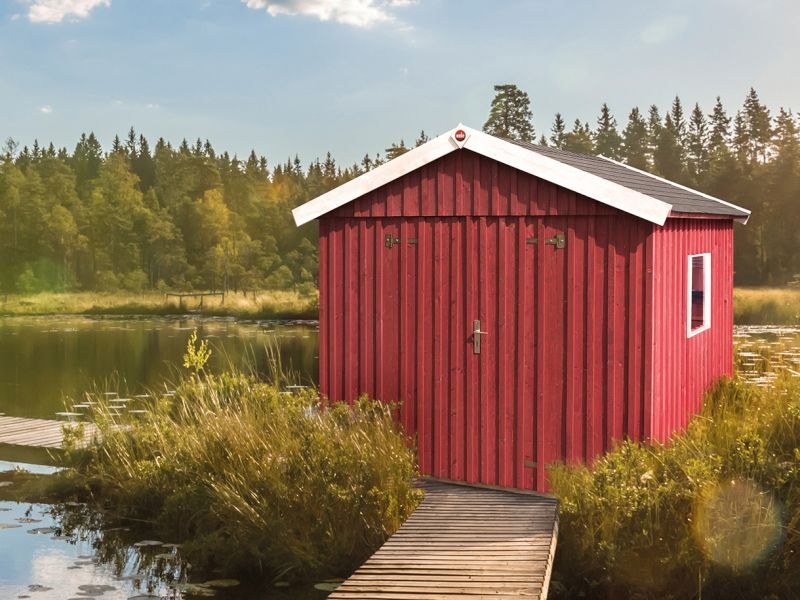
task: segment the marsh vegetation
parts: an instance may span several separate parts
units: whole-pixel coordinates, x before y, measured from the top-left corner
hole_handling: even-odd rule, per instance
[[[93,414],[102,434],[91,447],[69,451],[66,461],[71,470],[57,480],[62,499],[91,501],[132,526],[183,544],[182,552],[199,571],[266,582],[288,582],[346,574],[363,561],[403,522],[419,501],[419,493],[411,483],[416,471],[413,449],[393,421],[391,408],[365,398],[352,405],[320,406],[316,390],[297,388],[287,392],[279,383],[286,379],[276,370],[270,383],[237,371],[216,375],[205,371],[209,349],[206,342],[191,338],[184,358],[185,376],[172,395],[155,398],[145,414],[119,415],[110,401],[96,406]]]
[[[554,492],[561,498],[561,523],[554,590],[557,597],[704,598],[795,598],[800,590],[800,368],[797,330],[737,330],[737,379],[720,382],[707,396],[702,413],[693,420],[686,431],[675,435],[668,446],[625,442],[590,466],[556,466],[550,472]]]

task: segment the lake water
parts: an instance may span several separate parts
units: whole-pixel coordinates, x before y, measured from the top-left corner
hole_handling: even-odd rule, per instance
[[[219,373],[232,365],[268,376],[276,351],[284,370],[294,371],[297,384],[316,384],[318,369],[318,327],[314,322],[238,322],[232,319],[164,318],[22,317],[0,319],[0,414],[53,419],[69,404],[82,401],[86,392],[131,395],[168,391],[178,378],[187,342],[193,330],[212,347],[209,369]],[[29,597],[41,600],[72,598],[99,598],[116,600],[134,597],[173,598],[193,597],[170,585],[183,577],[182,562],[155,557],[177,551],[162,547],[137,547],[89,526],[64,529],[65,515],[53,515],[49,506],[0,502],[0,599]],[[309,587],[287,590],[249,591],[238,588],[217,590],[219,600],[269,598],[286,600],[290,598],[319,599],[328,595]],[[51,468],[23,463],[37,458],[42,454],[0,447],[0,472],[16,466],[41,473]]]
[[[315,323],[238,322],[232,319],[157,318],[17,317],[0,319],[0,413],[20,417],[56,418],[56,413],[64,411],[66,400],[81,402],[86,391],[113,392],[128,396],[169,388],[182,368],[182,358],[191,332],[197,330],[198,338],[208,340],[212,351],[209,367],[216,373],[233,365],[243,368],[252,368],[265,375],[268,371],[268,348],[277,349],[284,367],[291,367],[298,375],[300,383],[311,384],[316,382],[318,370],[318,329]]]

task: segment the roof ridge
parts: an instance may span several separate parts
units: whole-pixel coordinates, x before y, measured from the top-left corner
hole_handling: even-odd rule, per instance
[[[382,165],[371,170],[299,206],[292,211],[296,224],[301,225],[330,212],[380,187],[398,179],[453,152],[465,149],[570,190],[580,195],[661,226],[671,214],[693,214],[711,218],[730,218],[746,222],[750,215],[750,211],[691,188],[662,178],[600,155],[579,154],[571,151],[498,137],[460,124],[454,128]]]

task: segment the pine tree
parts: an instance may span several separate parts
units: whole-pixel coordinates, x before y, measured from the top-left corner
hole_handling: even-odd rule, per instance
[[[491,104],[489,117],[483,127],[483,131],[491,135],[520,141],[529,142],[535,138],[535,133],[532,121],[532,113],[530,107],[530,100],[527,93],[520,90],[516,85],[510,84],[494,85],[495,96]]]
[[[594,154],[594,145],[592,139],[591,132],[588,123],[582,124],[579,119],[576,119],[570,132],[566,134],[563,149],[580,154]]]
[[[429,137],[426,134],[424,130],[421,130],[419,135],[415,141],[415,147],[418,147],[429,141]]]
[[[741,111],[738,110],[733,120],[733,133],[731,145],[735,155],[739,163],[744,164],[752,160],[750,141],[746,119]]]
[[[127,152],[125,147],[122,143],[119,135],[115,135],[115,136],[112,142],[111,154],[118,155],[127,156]]]
[[[781,107],[774,123],[771,160],[768,166],[768,181],[766,194],[769,198],[767,227],[768,231],[767,238],[773,242],[774,247],[770,255],[772,260],[768,267],[775,283],[800,283],[800,253],[796,252],[800,244],[800,210],[798,210],[798,198],[800,198],[800,131],[792,113]]]
[[[554,121],[551,130],[550,141],[555,148],[562,149],[563,150],[566,136],[566,125],[560,113],[556,113]]]
[[[772,134],[769,110],[760,101],[757,93],[752,86],[744,103],[743,113],[747,137],[747,154],[750,162],[766,162],[769,145]]]
[[[399,143],[392,143],[390,147],[385,149],[387,161],[391,160],[407,152],[408,148],[406,147],[403,139],[401,139]]]
[[[697,186],[703,181],[709,166],[708,139],[708,128],[704,114],[700,108],[699,104],[696,103],[690,117],[686,138],[687,158],[687,167],[692,185]]]
[[[628,121],[622,135],[622,142],[621,157],[625,163],[635,168],[642,170],[648,170],[650,166],[648,160],[648,130],[646,121],[639,111],[638,107],[634,107],[629,114]]]
[[[126,149],[128,156],[131,160],[135,160],[137,156],[137,137],[134,128],[131,126],[128,133],[128,137],[126,141]]]
[[[723,149],[728,149],[730,134],[730,128],[731,118],[727,116],[719,96],[717,96],[715,105],[712,113],[710,117],[711,125],[708,143],[709,153],[713,154]]]
[[[671,106],[670,115],[671,125],[673,128],[673,133],[678,143],[681,147],[684,147],[687,127],[682,104],[680,98],[676,95]]]
[[[647,152],[648,162],[653,166],[655,162],[655,152],[659,142],[659,138],[663,127],[658,107],[654,104],[649,107],[647,127]]]
[[[597,121],[598,127],[594,134],[594,151],[598,154],[614,160],[619,160],[621,148],[622,140],[617,130],[617,124],[616,120],[611,114],[607,104],[603,102],[600,115]]]
[[[660,128],[656,146],[653,157],[653,167],[655,172],[659,175],[667,179],[678,182],[683,179],[683,152],[676,134],[676,128],[672,120],[672,114],[667,114],[664,121],[664,126]]]

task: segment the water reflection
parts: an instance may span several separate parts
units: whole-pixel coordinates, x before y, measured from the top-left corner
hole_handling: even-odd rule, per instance
[[[284,590],[244,587],[234,580],[215,579],[192,573],[190,566],[181,558],[181,545],[155,540],[145,540],[130,528],[118,526],[109,527],[109,516],[78,503],[52,506],[0,502],[0,547],[5,549],[0,566],[0,598],[30,597],[39,600],[51,600],[100,598],[114,600],[140,598],[180,600],[185,598],[214,597],[218,600],[287,600],[293,598],[304,600],[320,600],[328,595],[309,586]]]
[[[213,352],[209,368],[216,373],[234,366],[252,369],[264,376],[270,371],[266,347],[277,348],[283,364],[295,370],[303,383],[316,383],[318,371],[318,330],[315,322],[239,322],[229,318],[138,318],[42,317],[15,317],[0,319],[0,413],[23,417],[56,418],[55,413],[63,411],[66,399],[81,403],[84,392],[91,389],[112,390],[126,396],[134,396],[156,388],[163,389],[176,379],[188,338],[196,328],[200,339],[208,339]]]
[[[735,368],[737,377],[758,387],[772,387],[779,374],[800,378],[800,328],[772,326],[737,326],[734,331],[735,349]]]

